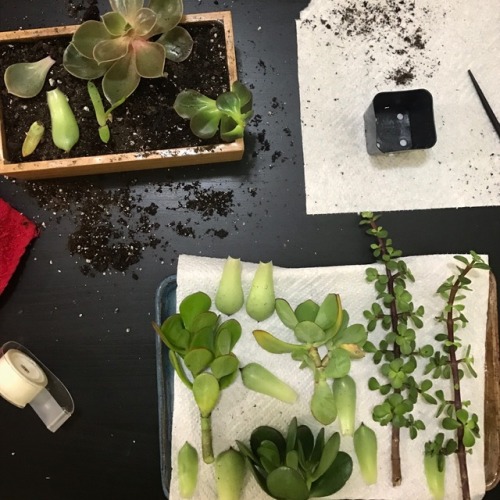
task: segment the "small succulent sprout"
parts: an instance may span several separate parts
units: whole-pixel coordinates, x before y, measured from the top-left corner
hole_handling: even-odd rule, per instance
[[[110,131],[107,122],[112,120],[111,113],[126,100],[123,98],[118,101],[106,111],[102,102],[101,96],[97,87],[92,81],[88,81],[87,88],[94,110],[99,127],[98,131],[101,141],[107,144],[110,139]]]
[[[79,140],[79,128],[76,119],[70,106],[67,98],[62,91],[57,88],[46,93],[51,120],[52,139],[56,147],[68,153]]]
[[[257,363],[249,363],[242,368],[241,371],[242,380],[245,387],[250,390],[264,394],[282,401],[289,404],[296,402],[298,396],[295,390],[264,367]]]
[[[40,142],[44,134],[45,128],[43,124],[39,120],[32,123],[29,129],[22,146],[22,156],[25,157],[30,155],[33,153]]]
[[[199,463],[198,462],[198,454],[195,448],[187,441],[180,449],[178,453],[178,471],[179,493],[182,498],[191,498],[194,494],[197,484]]]
[[[339,423],[342,435],[347,435],[352,436],[355,430],[356,395],[356,384],[353,378],[348,375],[343,377],[334,379],[332,387],[333,396],[337,407]]]
[[[244,303],[244,297],[241,278],[241,273],[242,269],[241,260],[239,259],[228,256],[225,263],[215,299],[216,308],[222,313],[228,315],[232,315],[240,310]]]
[[[6,69],[4,76],[4,81],[8,92],[18,97],[25,98],[32,98],[39,94],[43,87],[48,73],[55,62],[50,56],[48,56],[36,62],[22,63],[17,63],[10,66]]]
[[[253,115],[252,104],[252,94],[242,83],[235,81],[231,86],[231,90],[220,95],[214,100],[192,89],[182,91],[177,97],[174,103],[174,109],[181,118],[189,119],[191,131],[198,137],[204,139],[213,138],[220,128],[221,139],[226,142],[231,142],[244,136],[245,126]]]
[[[375,432],[363,423],[354,431],[353,442],[355,451],[360,468],[361,474],[366,484],[370,485],[377,483],[377,452],[377,438]]]
[[[156,78],[164,75],[165,58],[179,63],[189,57],[193,45],[193,41],[188,31],[178,25],[183,15],[183,0],[151,0],[146,8],[143,0],[110,0],[112,11],[104,14],[101,21],[90,20],[83,23],[76,31],[63,56],[63,64],[67,71],[76,77],[89,80],[103,77],[102,86],[105,97],[112,104],[128,97],[134,92],[142,78]]]
[[[315,437],[309,426],[303,425],[298,425],[296,418],[292,418],[285,437],[277,430],[268,426],[262,426],[255,429],[251,434],[249,446],[239,441],[237,443],[261,489],[266,493],[274,498],[282,498],[297,500],[305,500],[312,497],[322,497],[334,494],[343,487],[351,475],[352,471],[352,461],[349,455],[339,450],[340,446],[340,433],[334,433],[325,442],[325,432],[323,427]]]
[[[227,450],[222,452],[216,457],[215,462],[216,485],[217,489],[218,500],[239,500],[245,477],[246,468],[244,456],[232,447]]]
[[[255,273],[247,299],[246,306],[247,314],[253,319],[257,321],[263,321],[271,316],[275,309],[275,298],[273,274],[273,265],[271,261],[266,263],[260,262]]]

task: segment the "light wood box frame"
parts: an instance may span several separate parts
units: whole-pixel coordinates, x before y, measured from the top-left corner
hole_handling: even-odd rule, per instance
[[[2,110],[0,104],[0,175],[22,179],[38,179],[86,175],[183,166],[233,161],[240,160],[244,152],[244,139],[238,139],[231,143],[222,143],[217,145],[188,147],[160,150],[71,158],[29,162],[13,163],[9,162],[6,147],[5,132],[2,115]],[[223,24],[225,33],[226,49],[230,83],[237,81],[237,71],[231,11],[226,11],[186,15],[181,19],[182,24],[217,21]],[[0,32],[0,43],[5,42],[28,41],[38,39],[72,35],[79,25]]]

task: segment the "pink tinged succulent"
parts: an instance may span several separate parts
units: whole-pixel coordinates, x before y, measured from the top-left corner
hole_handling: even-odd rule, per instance
[[[144,0],[110,0],[112,11],[102,15],[102,21],[87,21],[78,28],[64,54],[63,63],[67,71],[76,77],[89,80],[103,77],[102,86],[105,97],[112,104],[131,95],[139,84],[141,78],[156,78],[164,75],[165,58],[179,63],[189,57],[193,44],[190,34],[182,27],[178,26],[183,14],[183,0],[150,0],[149,5],[144,8]]]

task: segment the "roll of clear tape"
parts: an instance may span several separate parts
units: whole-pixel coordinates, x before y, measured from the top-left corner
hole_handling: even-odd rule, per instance
[[[73,399],[62,382],[27,349],[16,342],[5,343],[0,350],[0,395],[9,402],[17,407],[22,408],[29,404],[49,429],[54,432],[71,416],[74,410]]]

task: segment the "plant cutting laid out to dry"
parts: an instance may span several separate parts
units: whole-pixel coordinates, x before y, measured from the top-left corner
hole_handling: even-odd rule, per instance
[[[183,16],[183,0],[110,0],[111,11],[102,15],[101,20],[88,20],[81,25],[0,33],[0,69],[4,75],[5,88],[1,89],[2,109],[0,116],[0,174],[22,178],[44,178],[240,160],[243,153],[243,130],[252,114],[251,94],[237,79],[231,12],[223,12]],[[27,157],[21,156],[22,142],[31,124],[38,121],[50,132],[50,118],[46,109],[45,94],[56,87],[65,95],[79,125],[79,139],[69,152],[57,148],[50,142],[51,134],[44,134]],[[173,104],[180,93],[203,96],[202,113],[187,115],[185,105],[180,117]],[[100,105],[100,92],[111,106]],[[33,88],[25,89],[27,80],[34,82]],[[210,127],[200,127],[200,117]],[[189,117],[192,124],[184,120],[183,116]],[[220,123],[220,137],[216,135]]]

